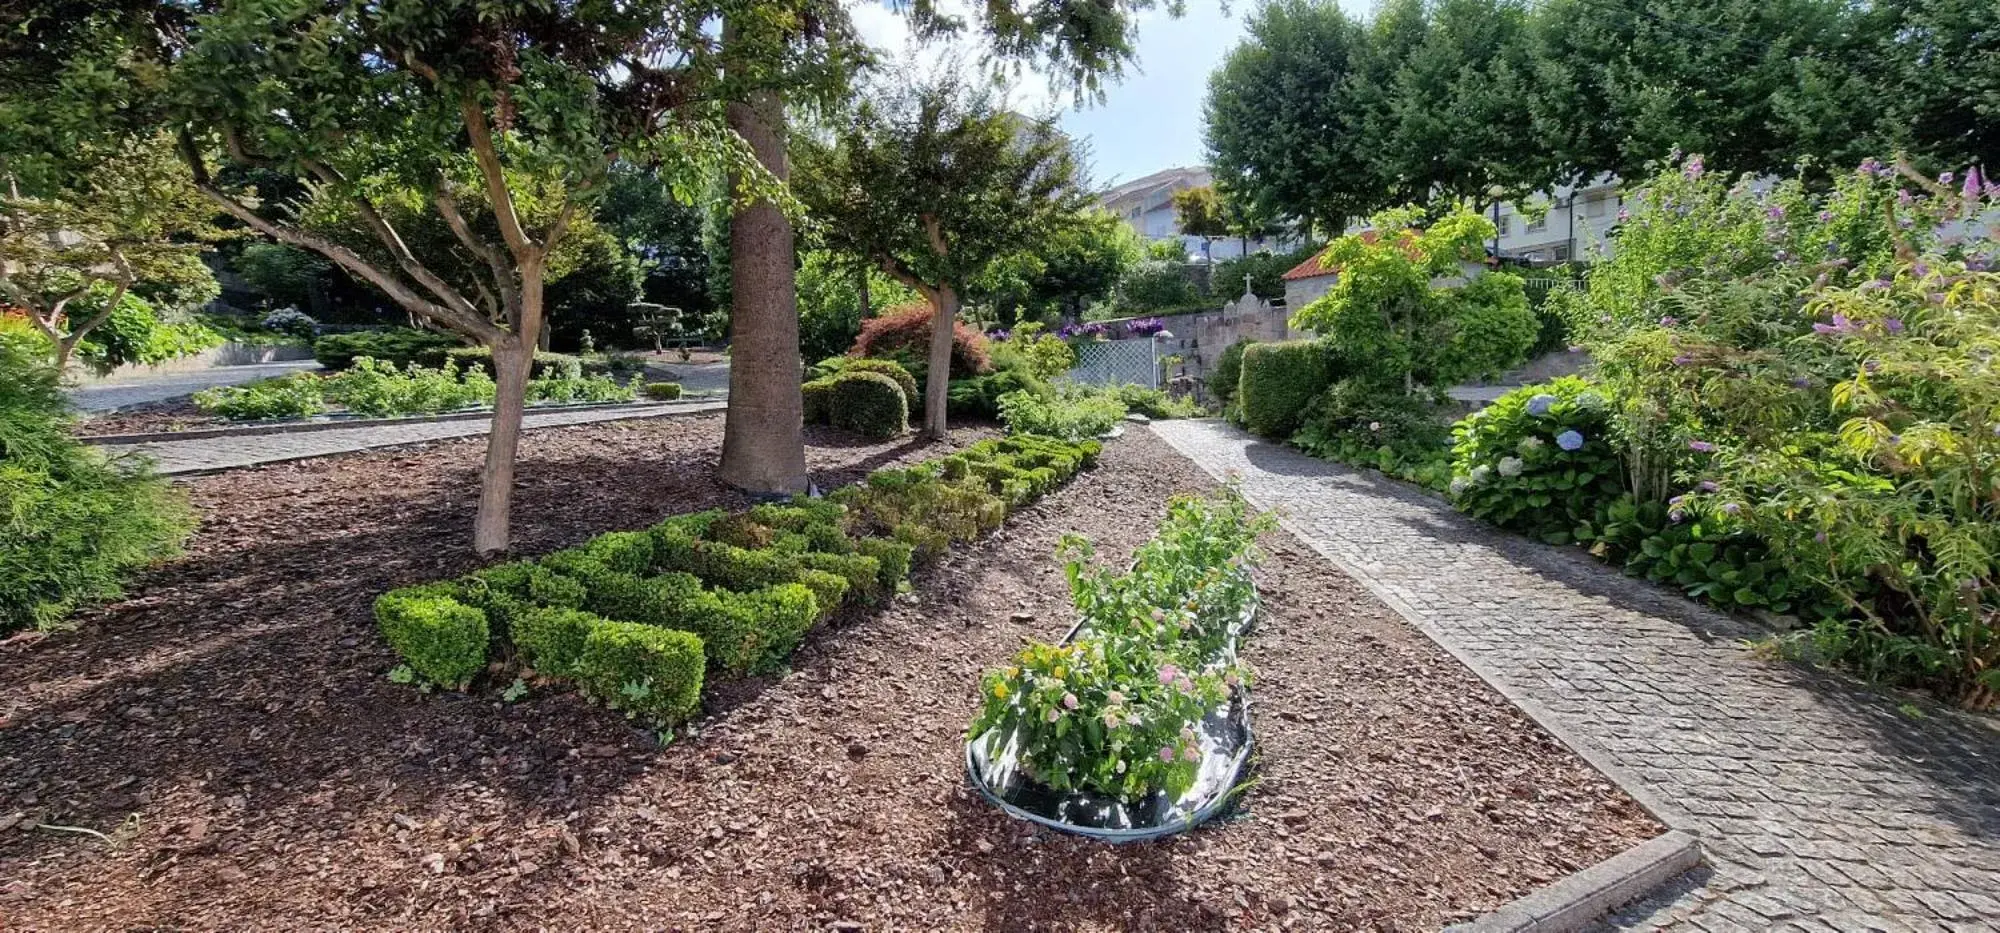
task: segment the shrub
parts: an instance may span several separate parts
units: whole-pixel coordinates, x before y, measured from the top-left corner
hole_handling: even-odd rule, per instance
[[[0,634],[24,627],[54,628],[77,606],[119,596],[126,573],[176,553],[195,523],[183,497],[136,459],[112,460],[71,438],[68,409],[51,363],[34,341],[0,331],[0,517]]]
[[[831,419],[834,426],[871,439],[884,439],[897,436],[908,430],[907,416],[909,403],[895,379],[873,372],[844,372],[835,376],[831,392]]]
[[[486,613],[491,635],[498,639],[510,639],[513,622],[523,613],[533,608],[582,608],[587,598],[586,590],[580,582],[528,561],[517,561],[488,568],[458,579],[454,597]]]
[[[1200,413],[1199,407],[1190,399],[1177,399],[1170,396],[1166,391],[1132,384],[1124,384],[1111,390],[1128,411],[1158,420],[1193,417]]]
[[[400,371],[388,363],[367,357],[359,357],[344,371],[328,378],[323,383],[326,397],[339,402],[355,413],[378,416],[436,413],[492,405],[497,388],[484,371],[474,368],[461,372],[456,363],[447,363],[440,370],[411,365]]]
[[[1040,435],[1068,440],[1078,440],[1100,436],[1111,431],[1126,414],[1125,407],[1113,393],[1102,392],[1075,385],[1065,385],[1046,395],[1018,392],[1002,396],[1000,400],[1001,417],[1011,433]]]
[[[568,679],[576,677],[590,629],[603,620],[598,616],[573,609],[559,608],[538,608],[525,611],[512,623],[510,638],[524,661],[543,675]]]
[[[1216,364],[1207,381],[1207,387],[1218,402],[1226,404],[1233,400],[1237,392],[1241,375],[1242,362],[1245,349],[1256,341],[1242,338],[1225,348],[1218,357]]]
[[[490,633],[484,613],[451,597],[451,584],[431,584],[389,591],[375,601],[375,616],[387,642],[422,680],[451,689],[463,688],[485,667]]]
[[[835,358],[841,360],[837,373],[860,372],[874,372],[891,378],[903,392],[906,400],[908,413],[913,417],[921,410],[923,399],[917,383],[910,371],[892,360]]]
[[[1599,387],[1584,379],[1569,377],[1512,391],[1460,422],[1454,431],[1452,494],[1458,507],[1472,516],[1558,544],[1596,536],[1589,524],[1625,492],[1623,467],[1612,437],[1610,401]]]
[[[379,331],[367,331],[320,336],[313,344],[314,358],[329,371],[341,371],[351,367],[356,358],[367,357],[380,361],[396,369],[402,369],[426,357],[441,363],[443,351],[461,345],[458,339],[449,335],[404,328]]]
[[[986,420],[998,420],[1000,416],[999,398],[1015,391],[1041,395],[1051,392],[1050,385],[1022,369],[1002,369],[995,372],[966,379],[953,379],[948,386],[947,411],[951,418],[976,418]]]
[[[878,566],[879,592],[893,593],[910,574],[914,549],[909,543],[884,538],[866,537],[855,542],[858,552],[876,559]]]
[[[1053,334],[1044,332],[1039,324],[1026,323],[1017,327],[1012,333],[996,339],[992,347],[992,361],[995,371],[1020,370],[1037,380],[1046,382],[1066,376],[1077,363],[1076,351],[1067,341]]]
[[[660,401],[672,401],[681,398],[683,394],[683,388],[680,383],[670,382],[648,383],[643,385],[642,390],[647,398]]]
[[[637,395],[636,381],[621,382],[608,374],[575,378],[567,378],[554,376],[533,379],[527,384],[525,396],[528,402],[573,403],[602,403],[632,401]]]
[[[1169,313],[1188,309],[1202,303],[1202,298],[1189,276],[1185,262],[1149,260],[1137,264],[1117,284],[1112,300],[1119,313],[1125,315]]]
[[[933,321],[933,310],[926,304],[917,303],[887,308],[880,316],[863,321],[860,334],[849,352],[849,356],[896,360],[913,374],[927,365]],[[951,378],[963,378],[989,371],[991,367],[986,337],[961,321],[954,321]]]
[[[498,376],[492,361],[492,349],[484,346],[469,347],[455,346],[448,349],[430,351],[419,356],[416,361],[429,367],[440,367],[451,361],[466,370],[481,369],[490,377]],[[530,379],[577,380],[584,378],[583,360],[577,356],[541,351],[533,353],[530,369]]]
[[[80,341],[75,350],[76,357],[103,372],[124,364],[153,364],[201,352],[224,343],[223,337],[192,317],[183,315],[132,292],[127,292],[114,312]],[[71,306],[69,314],[84,318],[91,316],[110,298],[110,286],[100,283]]]
[[[1301,340],[1252,344],[1244,349],[1238,398],[1246,426],[1254,433],[1279,440],[1287,439],[1300,425],[1309,403],[1329,386],[1330,376],[1325,348],[1317,342]]]
[[[647,532],[610,532],[595,537],[579,549],[613,571],[634,574],[645,574],[653,564],[653,538]]]
[[[694,634],[635,623],[607,620],[591,625],[576,670],[576,680],[586,694],[633,717],[666,727],[683,721],[698,708],[705,664],[702,640]]]
[[[1377,469],[1389,475],[1442,492],[1447,490],[1452,473],[1451,432],[1438,407],[1424,399],[1357,379],[1340,380],[1311,404],[1292,442],[1312,455],[1353,465]]]
[[[261,319],[261,327],[270,331],[307,340],[314,338],[318,334],[319,322],[309,315],[291,307],[283,307],[270,312]]]
[[[235,421],[267,420],[310,417],[325,410],[325,383],[321,377],[306,373],[298,373],[279,378],[262,380],[235,386],[216,386],[196,392],[192,400],[199,410]]]
[[[803,402],[804,424],[827,424],[831,421],[833,377],[813,379],[803,384],[801,388]]]

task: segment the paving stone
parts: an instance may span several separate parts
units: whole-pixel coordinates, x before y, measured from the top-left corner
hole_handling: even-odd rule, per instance
[[[1931,703],[1875,694],[1840,676],[1757,659],[1743,644],[1768,633],[1753,623],[1709,611],[1674,592],[1625,577],[1575,549],[1544,546],[1472,521],[1434,497],[1380,477],[1310,458],[1212,421],[1166,421],[1150,428],[1216,476],[1239,476],[1244,493],[1261,507],[1277,509],[1294,532],[1391,603],[1572,744],[1623,775],[1660,806],[1667,820],[1700,836],[1711,854],[1712,876],[1628,907],[1609,920],[1623,929],[1729,929],[1733,926],[1812,930],[2000,928],[1993,906],[2000,902],[2000,728]],[[1924,715],[1908,717],[1898,707],[1913,701]]]

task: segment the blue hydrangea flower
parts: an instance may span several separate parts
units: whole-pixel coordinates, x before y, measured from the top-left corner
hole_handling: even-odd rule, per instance
[[[1557,445],[1564,451],[1577,451],[1585,442],[1584,436],[1574,430],[1566,430],[1556,436],[1555,440]]]
[[[1557,400],[1555,396],[1545,393],[1534,395],[1527,404],[1527,412],[1532,416],[1542,416],[1548,413]]]

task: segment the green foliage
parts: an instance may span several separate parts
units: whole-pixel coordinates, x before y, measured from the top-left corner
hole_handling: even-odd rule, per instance
[[[815,367],[829,377],[849,372],[868,372],[877,373],[891,378],[902,391],[909,404],[909,414],[914,415],[920,410],[921,396],[917,381],[908,369],[893,360],[835,356],[824,360]]]
[[[1234,400],[1240,383],[1243,359],[1246,348],[1253,344],[1254,340],[1245,338],[1232,343],[1222,351],[1208,379],[1207,386],[1210,392],[1217,400],[1225,405]]]
[[[592,628],[603,621],[600,617],[574,609],[560,608],[533,608],[521,613],[512,623],[508,634],[524,662],[545,676],[569,679],[577,676],[587,640]]]
[[[413,364],[401,371],[384,362],[361,356],[346,370],[314,384],[324,386],[326,398],[338,402],[354,413],[377,416],[435,413],[493,405],[495,384],[483,370],[474,368],[461,374],[455,363],[447,362],[443,369],[426,369]]]
[[[282,377],[257,381],[235,386],[217,386],[197,392],[193,397],[194,404],[204,412],[221,416],[233,421],[246,421],[303,418],[318,414],[326,409],[322,378],[305,372]]]
[[[623,382],[609,375],[598,375],[579,378],[544,377],[531,380],[526,387],[526,400],[531,403],[541,402],[559,404],[606,403],[631,401],[635,399],[641,382],[639,376]]]
[[[1147,260],[1136,265],[1119,282],[1113,297],[1113,306],[1119,315],[1167,314],[1196,309],[1205,303],[1189,275],[1184,261]]]
[[[1367,381],[1348,379],[1336,383],[1312,402],[1291,442],[1314,456],[1372,469],[1440,492],[1446,489],[1452,473],[1449,430],[1436,405],[1419,398],[1383,389]]]
[[[800,351],[803,359],[822,359],[846,353],[859,335],[866,313],[922,302],[921,295],[875,268],[858,265],[823,249],[802,252],[796,282],[800,319]],[[867,283],[864,309],[863,279]]]
[[[1339,238],[1327,249],[1323,262],[1342,271],[1335,285],[1324,295],[1293,314],[1292,326],[1324,335],[1343,373],[1387,387],[1425,387],[1436,392],[1476,376],[1496,373],[1523,360],[1538,333],[1539,322],[1528,306],[1521,279],[1506,273],[1478,273],[1476,264],[1484,255],[1484,242],[1494,234],[1490,220],[1460,209],[1419,230],[1409,226],[1415,214],[1393,211],[1375,217],[1373,231]]]
[[[1075,384],[1064,384],[1045,394],[1016,392],[1001,396],[998,401],[1001,418],[1011,434],[1031,434],[1074,441],[1097,437],[1109,433],[1126,415],[1126,407],[1116,391],[1101,391]]]
[[[805,424],[829,424],[831,419],[834,380],[831,376],[808,381],[801,385],[803,418]]]
[[[1002,329],[1049,322],[1058,317],[1080,317],[1089,306],[1109,296],[1122,277],[1142,258],[1142,243],[1136,231],[1121,218],[1093,205],[1045,234],[1024,241],[995,261],[967,291],[968,300],[992,307]]]
[[[349,368],[357,358],[368,357],[399,369],[424,361],[439,362],[444,351],[462,345],[458,339],[448,335],[403,328],[381,331],[360,331],[349,333],[324,335],[313,342],[314,357],[325,369],[339,371]]]
[[[1524,387],[1509,393],[1460,422],[1454,432],[1452,494],[1459,508],[1477,517],[1552,543],[1590,542],[1602,532],[1591,526],[1625,491],[1624,470],[1611,428],[1613,405],[1602,388],[1582,378],[1567,377],[1542,385]]]
[[[1217,261],[1211,280],[1211,290],[1221,295],[1235,295],[1237,286],[1248,274],[1251,278],[1250,286],[1252,294],[1269,301],[1275,301],[1285,297],[1283,274],[1325,249],[1325,242],[1312,242],[1285,252],[1261,251]]]
[[[870,439],[885,439],[901,435],[908,430],[907,414],[910,404],[897,380],[880,372],[848,371],[835,376],[829,393],[830,421],[834,426]]]
[[[266,297],[273,306],[311,307],[314,294],[333,273],[334,264],[317,254],[287,245],[270,242],[254,242],[245,245],[230,266],[248,284]]]
[[[702,640],[694,634],[635,623],[606,620],[591,625],[577,667],[577,682],[584,692],[606,705],[653,724],[670,726],[686,719],[698,708],[705,664]]]
[[[1000,399],[1008,394],[1019,393],[1046,395],[1053,391],[1047,382],[1038,379],[1024,369],[1000,369],[995,372],[966,379],[954,379],[948,386],[948,410],[953,418],[976,418],[986,420],[998,420],[1001,416]]]
[[[1309,403],[1328,387],[1331,378],[1327,347],[1315,341],[1253,343],[1243,350],[1239,386],[1235,400],[1241,407],[1244,420],[1249,430],[1260,435],[1277,439],[1287,438],[1300,426]]]
[[[496,376],[490,347],[460,347],[441,351],[428,351],[418,355],[416,361],[424,366],[437,367],[452,363],[468,370],[481,369],[490,377]],[[574,355],[537,351],[533,355],[530,367],[530,377],[537,379],[575,380],[585,377],[584,359]]]
[[[673,382],[662,382],[660,383],[646,383],[641,386],[642,393],[650,400],[661,401],[671,401],[680,399],[684,395],[682,384]]]
[[[429,584],[390,591],[377,598],[373,609],[385,639],[411,669],[427,682],[451,689],[462,688],[485,668],[489,636],[488,621],[481,611],[458,601],[449,594],[450,585]]]
[[[119,597],[126,574],[176,553],[195,523],[183,497],[134,459],[111,460],[69,436],[70,417],[53,368],[38,344],[0,330],[0,633],[27,627],[54,629],[78,606]]]
[[[77,342],[75,355],[100,371],[127,364],[151,365],[194,354],[223,344],[223,337],[195,318],[162,310],[137,294],[126,292],[114,310]],[[73,316],[90,317],[100,312],[112,293],[111,287],[99,283],[88,295],[75,301]]]
[[[1033,378],[1046,382],[1066,376],[1075,366],[1077,359],[1076,352],[1069,342],[1044,331],[1039,324],[1027,323],[1019,326],[1006,335],[995,340],[992,346],[993,364],[996,370],[1020,369]]]
[[[981,683],[982,708],[968,730],[975,739],[992,734],[1002,743],[1011,743],[1031,776],[1054,790],[1087,790],[1137,801],[1156,791],[1179,792],[1191,785],[1201,759],[1195,727],[1247,683],[1247,671],[1226,651],[1255,600],[1255,587],[1243,568],[1257,560],[1253,540],[1276,524],[1269,515],[1251,518],[1241,498],[1232,492],[1215,501],[1176,497],[1158,535],[1140,550],[1129,573],[1115,574],[1088,566],[1089,542],[1066,538],[1067,573],[1081,625],[1077,640],[1061,645],[1029,644],[1010,666],[988,671]]]

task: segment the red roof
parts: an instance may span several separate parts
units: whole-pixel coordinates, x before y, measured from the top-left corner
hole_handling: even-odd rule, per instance
[[[1328,248],[1309,258],[1280,277],[1287,281],[1337,274],[1339,269],[1326,263],[1326,257],[1331,248],[1331,243]],[[1413,242],[1420,231],[1414,228],[1409,228],[1402,231],[1398,238],[1405,252],[1414,256],[1416,251]],[[1367,229],[1358,234],[1364,242],[1372,244],[1379,240],[1380,232],[1374,229]]]
[[[1332,274],[1338,270],[1322,266],[1322,259],[1326,253],[1326,249],[1310,257],[1281,276],[1283,280],[1289,281],[1316,277]]]

